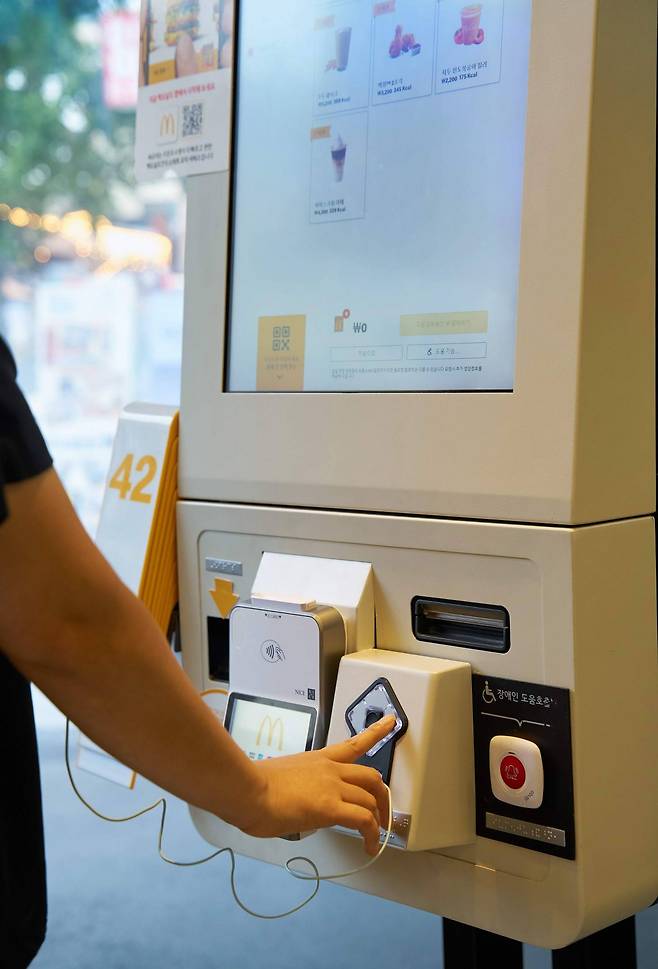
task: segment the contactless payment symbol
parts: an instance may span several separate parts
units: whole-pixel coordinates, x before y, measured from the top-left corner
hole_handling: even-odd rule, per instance
[[[276,663],[285,661],[285,654],[283,650],[277,642],[273,640],[266,640],[261,645],[261,655],[268,663]]]

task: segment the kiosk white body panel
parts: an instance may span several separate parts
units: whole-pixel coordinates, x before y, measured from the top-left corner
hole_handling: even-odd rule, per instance
[[[206,619],[217,612],[210,594],[212,576],[203,569],[208,555],[242,562],[243,575],[234,579],[236,593],[247,598],[263,551],[371,562],[375,573],[376,648],[469,662],[476,674],[538,684],[570,690],[574,789],[575,860],[557,857],[535,850],[478,836],[473,844],[436,853],[389,850],[376,865],[344,884],[536,945],[557,948],[650,905],[658,892],[658,828],[654,811],[658,800],[658,761],[651,754],[658,724],[654,522],[647,518],[575,529],[245,507],[183,501],[179,507],[179,544],[184,665],[199,690],[222,686],[208,677]],[[418,593],[462,600],[495,601],[505,605],[510,613],[512,649],[500,654],[422,643],[411,635],[409,602]],[[213,844],[233,846],[237,851],[281,865],[293,852],[289,843],[251,839],[209,815],[192,810],[199,831]],[[357,866],[364,858],[359,842],[340,833],[320,832],[305,841],[305,850],[325,873]],[[570,766],[557,769],[561,784],[569,784]]]
[[[228,623],[211,596],[218,574],[205,568],[208,559],[227,563],[228,598],[250,599],[255,581],[264,553],[305,557],[310,564],[304,595],[340,610],[340,604],[314,592],[312,559],[366,564],[368,588],[352,602],[374,609],[374,620],[361,612],[356,647],[390,651],[471,664],[476,838],[470,844],[430,851],[387,850],[376,866],[346,881],[346,885],[535,945],[558,948],[641,910],[658,896],[658,758],[655,529],[654,227],[656,0],[532,0],[513,387],[463,392],[228,392],[230,340],[243,324],[256,332],[261,320],[231,318],[236,196],[231,194],[240,177],[240,138],[235,136],[234,180],[226,173],[189,180],[179,487],[178,542],[184,667],[199,690],[212,690],[219,715],[231,684],[227,665]],[[498,648],[475,648],[419,638],[413,612],[416,597],[507,612],[510,638]],[[285,842],[254,840],[193,808],[197,829],[212,843],[281,865],[293,852]],[[495,799],[505,758],[531,757],[540,749],[544,788],[520,807],[511,794]],[[319,832],[304,844],[324,874],[363,862],[359,843],[339,832]],[[530,8],[530,0],[504,0],[507,13]],[[247,272],[243,286],[260,283]]]

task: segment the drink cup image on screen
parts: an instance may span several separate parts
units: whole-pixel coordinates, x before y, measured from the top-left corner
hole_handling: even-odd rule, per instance
[[[348,26],[337,30],[335,35],[336,45],[336,69],[341,72],[346,70],[348,66],[352,28]]]
[[[455,32],[455,43],[464,45],[481,44],[484,40],[484,31],[480,25],[483,4],[474,4],[463,7],[461,11],[461,27]]]
[[[342,182],[344,173],[347,146],[339,133],[337,133],[331,147],[331,155],[334,171],[334,178],[336,182]]]

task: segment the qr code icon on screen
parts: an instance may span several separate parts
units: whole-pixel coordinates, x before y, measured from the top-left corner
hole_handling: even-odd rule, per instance
[[[272,350],[275,352],[290,352],[291,329],[290,326],[275,326],[273,329]]]
[[[203,134],[203,110],[204,106],[202,102],[183,105],[182,112],[182,137],[197,136]]]

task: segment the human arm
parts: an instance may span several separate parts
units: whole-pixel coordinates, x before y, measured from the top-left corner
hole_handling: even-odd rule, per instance
[[[244,755],[201,699],[177,663],[149,613],[121,582],[83,530],[54,471],[5,487],[9,516],[0,528],[0,650],[94,741],[129,766],[173,793],[256,836],[267,837],[339,823],[360,830],[370,854],[378,847],[378,819],[387,813],[387,794],[377,772],[352,763],[391,728],[383,721],[362,735],[332,748],[256,765]]]

